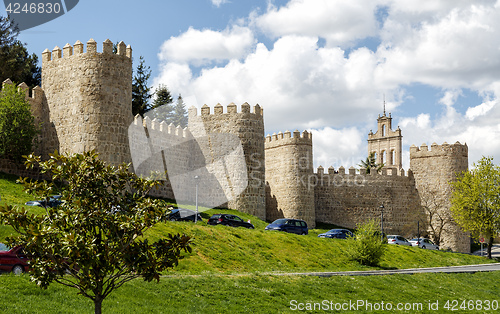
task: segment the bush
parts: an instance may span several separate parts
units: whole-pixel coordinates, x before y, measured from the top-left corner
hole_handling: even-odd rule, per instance
[[[355,236],[347,239],[348,243],[347,248],[345,252],[349,259],[356,261],[363,265],[376,266],[379,262],[385,251],[386,247],[384,242],[380,238],[378,231],[378,224],[373,219],[365,223],[357,225],[357,229],[354,233]]]
[[[17,161],[22,161],[22,156],[32,153],[34,140],[38,130],[35,124],[35,119],[30,110],[31,105],[25,98],[24,92],[19,92],[14,84],[6,84],[0,94],[0,158],[5,158]]]

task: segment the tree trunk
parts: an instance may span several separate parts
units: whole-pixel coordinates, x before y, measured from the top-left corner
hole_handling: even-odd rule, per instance
[[[488,242],[487,251],[487,255],[488,259],[492,259],[491,252],[494,239],[493,237],[490,237]]]
[[[97,295],[94,300],[95,310],[95,314],[101,314],[102,312],[102,304],[103,298],[102,300],[101,296]]]

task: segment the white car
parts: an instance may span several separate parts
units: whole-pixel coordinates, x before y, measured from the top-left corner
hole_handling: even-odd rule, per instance
[[[426,249],[439,250],[439,246],[432,242],[430,239],[426,238],[413,238],[415,239],[411,239],[410,242],[412,245],[413,246],[418,246],[421,248]]]
[[[404,245],[408,246],[412,246],[412,244],[405,238],[399,235],[389,235],[387,236],[388,242],[388,244]]]

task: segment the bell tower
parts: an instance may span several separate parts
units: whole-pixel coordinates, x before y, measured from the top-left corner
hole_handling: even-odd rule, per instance
[[[392,118],[390,113],[386,116],[385,106],[385,102],[383,115],[378,117],[377,122],[377,130],[374,134],[371,129],[368,135],[368,154],[372,153],[376,153],[376,160],[377,164],[384,164],[384,167],[389,168],[394,168],[399,172],[402,167],[402,140],[401,129],[398,127],[394,132],[392,129]]]

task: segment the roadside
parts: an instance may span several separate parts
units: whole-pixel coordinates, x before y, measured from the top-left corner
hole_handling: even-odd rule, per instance
[[[494,244],[492,247],[492,258],[500,258],[500,244]],[[472,255],[483,256],[487,256],[487,245],[484,245],[482,252],[482,255],[481,254],[481,250],[478,250],[472,253],[474,254]]]

